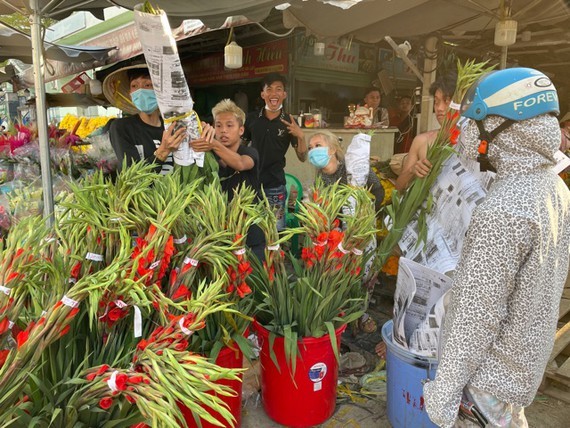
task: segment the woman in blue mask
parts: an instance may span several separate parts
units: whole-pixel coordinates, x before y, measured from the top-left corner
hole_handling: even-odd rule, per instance
[[[156,163],[156,171],[164,174],[170,172],[173,167],[172,154],[186,138],[186,128],[175,129],[175,123],[165,130],[148,68],[145,64],[122,68],[108,75],[103,84],[104,93],[111,104],[130,116],[113,121],[109,130],[111,144],[120,162],[120,168],[124,160],[129,164],[137,161],[144,160],[150,163]]]
[[[324,184],[331,184],[338,182],[348,185],[346,165],[344,159],[344,152],[338,139],[331,131],[323,130],[312,135],[308,144],[308,158],[310,163],[318,168],[317,176],[321,178]],[[375,208],[377,212],[380,210],[385,194],[384,190],[377,175],[374,172],[370,171],[367,178],[366,186],[374,197]],[[374,319],[366,313],[359,320],[357,325],[358,329],[366,333],[372,333],[377,330],[377,325]],[[372,293],[372,288],[368,288],[368,292]]]
[[[332,132],[325,130],[321,130],[311,136],[308,146],[309,150],[308,155],[309,162],[318,169],[317,174],[325,184],[332,184],[338,181],[343,184],[347,184],[347,172],[344,160],[344,152],[338,139]],[[369,172],[367,180],[367,186],[375,199],[375,206],[377,212],[380,209],[384,198],[384,190],[376,174]]]

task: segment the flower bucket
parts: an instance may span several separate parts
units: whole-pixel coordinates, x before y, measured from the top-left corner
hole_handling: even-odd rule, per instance
[[[419,356],[400,347],[393,341],[393,321],[387,321],[382,328],[382,338],[386,345],[387,399],[387,413],[388,419],[393,428],[438,428],[430,419],[425,408],[423,392],[423,381],[427,379],[434,379],[438,364],[436,359]]]
[[[242,392],[242,382],[231,380],[221,380],[216,383],[230,387],[236,394],[236,396],[221,396],[221,400],[228,405],[230,411],[236,420],[235,425],[236,428],[241,426]],[[243,354],[237,345],[235,350],[227,347],[222,348],[216,359],[216,364],[221,367],[233,369],[238,368],[243,368]],[[190,428],[194,428],[198,427],[194,419],[192,412],[186,407],[181,405],[180,408],[184,416],[186,422]],[[206,408],[207,411],[225,426],[229,426],[227,421],[223,417],[213,410]],[[204,428],[220,428],[211,423],[201,419],[201,426]],[[242,374],[239,379],[243,379]]]
[[[330,342],[329,334],[319,338],[306,338],[300,339],[295,373],[293,377],[285,357],[284,338],[280,337],[275,338],[273,348],[279,367],[275,365],[271,359],[269,345],[269,331],[254,321],[254,327],[257,332],[261,349],[260,353],[262,398],[264,409],[269,417],[280,424],[290,427],[309,427],[323,423],[333,415],[335,409],[338,372],[338,364]],[[335,331],[337,345],[340,346],[340,337],[347,325],[343,325]]]

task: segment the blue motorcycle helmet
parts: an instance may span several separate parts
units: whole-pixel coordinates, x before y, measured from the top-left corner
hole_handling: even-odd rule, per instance
[[[517,121],[522,121],[540,115],[548,113],[558,115],[560,111],[557,92],[551,80],[543,73],[534,69],[521,67],[494,71],[483,76],[474,83],[464,96],[461,107],[462,116],[473,119],[478,126],[480,143],[478,160],[481,165],[481,171],[495,171],[487,158],[488,146],[496,136]],[[507,119],[493,131],[486,131],[483,125],[483,120],[490,115],[497,115]]]
[[[488,73],[473,84],[464,97],[461,109],[463,116],[476,120],[482,120],[489,115],[498,115],[516,121],[522,121],[543,114],[550,113],[559,114],[559,104],[556,90],[550,79],[540,71],[529,68],[512,68]]]

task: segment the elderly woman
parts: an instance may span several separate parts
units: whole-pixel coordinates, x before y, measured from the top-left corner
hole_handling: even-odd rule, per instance
[[[318,168],[317,174],[322,180],[324,184],[331,184],[338,182],[348,185],[346,165],[344,161],[344,152],[337,137],[330,131],[323,130],[316,133],[310,138],[308,146],[309,150],[308,155],[309,162],[313,165]],[[366,186],[374,197],[375,207],[377,213],[380,209],[385,195],[384,189],[381,184],[379,179],[374,172],[370,171],[367,178]],[[358,328],[366,333],[372,333],[377,330],[377,325],[373,318],[365,313],[358,322]],[[373,284],[368,284],[372,285],[367,292],[372,293]]]
[[[317,174],[325,184],[332,184],[338,181],[343,184],[347,184],[347,172],[344,160],[344,152],[338,138],[331,131],[323,130],[313,134],[309,141],[309,152],[308,157],[311,164],[318,168]],[[369,172],[366,185],[374,197],[376,211],[380,210],[384,196],[384,190],[376,174]]]

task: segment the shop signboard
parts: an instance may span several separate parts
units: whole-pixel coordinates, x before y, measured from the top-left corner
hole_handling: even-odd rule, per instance
[[[223,52],[206,57],[202,59],[192,61],[184,67],[187,78],[190,86],[195,86],[220,82],[253,79],[259,79],[264,75],[273,72],[283,74],[287,73],[288,65],[288,44],[287,40],[279,40],[269,43],[243,48],[243,66],[238,69],[225,69]]]
[[[377,62],[377,49],[373,47],[357,43],[343,44],[331,43],[326,44],[324,55],[320,56],[314,55],[313,49],[307,49],[303,50],[299,58],[299,65],[307,67],[353,73],[363,73],[370,74],[376,72]]]

